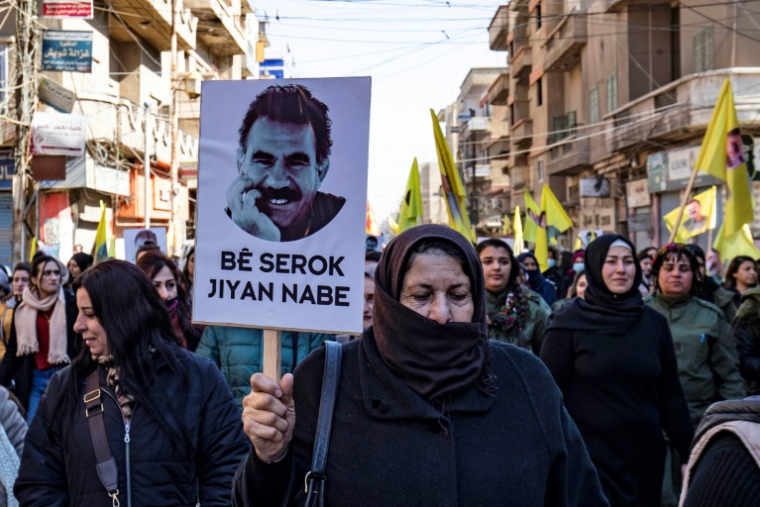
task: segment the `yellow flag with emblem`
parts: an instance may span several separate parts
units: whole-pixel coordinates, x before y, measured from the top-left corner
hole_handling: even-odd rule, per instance
[[[524,198],[526,209],[526,216],[524,230],[524,240],[530,242],[536,242],[537,233],[540,226],[540,216],[541,212],[539,207],[536,203],[527,189],[524,189]]]
[[[683,244],[689,238],[696,236],[716,227],[717,191],[717,187],[714,186],[709,189],[699,194],[695,195],[693,199],[687,203],[685,210],[688,216],[682,219],[674,240]],[[680,210],[677,208],[663,216],[665,222],[668,230],[672,232]]]
[[[100,200],[101,216],[97,227],[95,241],[95,254],[94,263],[96,264],[109,259],[108,250],[107,226],[106,219],[106,206],[104,202]]]
[[[525,251],[525,247],[523,237],[523,229],[521,219],[519,206],[516,206],[515,210],[514,219],[514,235],[513,252],[515,255],[519,255]]]
[[[418,225],[423,213],[421,191],[417,158],[414,158],[408,179],[407,184],[398,219],[398,229],[399,233]]]
[[[449,225],[475,244],[477,239],[469,218],[465,205],[466,193],[447,143],[441,129],[435,112],[430,109],[433,126],[436,149],[442,180],[442,185],[449,218]]]
[[[737,233],[729,236],[725,236],[719,233],[714,245],[714,249],[720,253],[722,261],[728,261],[738,256],[743,255],[756,259],[760,258],[760,251],[755,244],[748,224],[745,224],[742,229]]]

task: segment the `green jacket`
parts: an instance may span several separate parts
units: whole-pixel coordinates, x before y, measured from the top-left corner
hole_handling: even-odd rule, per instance
[[[232,391],[239,408],[242,413],[242,399],[251,392],[250,379],[253,374],[262,371],[263,355],[263,331],[258,329],[218,326],[206,326],[195,353],[207,358],[217,365]],[[327,334],[305,333],[282,331],[281,374],[292,373],[296,366],[312,351],[320,347],[324,341],[332,341],[333,337]]]
[[[736,315],[737,308],[734,302],[734,293],[721,286],[713,294],[714,301],[712,302],[722,310],[728,323],[732,323]]]
[[[532,351],[535,355],[539,355],[550,313],[547,305],[538,294],[533,291],[523,288],[527,295],[529,311],[529,318],[523,329],[524,343],[523,348]],[[489,325],[489,339],[519,346],[520,331],[517,325],[507,332],[494,325]],[[503,307],[506,297],[506,293],[495,295],[486,291],[487,312],[492,313],[497,312]]]
[[[645,303],[665,316],[669,323],[675,347],[680,378],[686,400],[689,406],[693,424],[697,426],[707,408],[714,402],[742,398],[746,395],[743,381],[738,368],[738,357],[733,332],[719,307],[693,296],[677,300],[666,297],[659,292],[648,296],[644,299]]]

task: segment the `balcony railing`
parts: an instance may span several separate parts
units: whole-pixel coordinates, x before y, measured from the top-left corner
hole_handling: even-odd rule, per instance
[[[507,35],[509,27],[509,5],[503,5],[498,8],[496,13],[489,26],[489,46],[492,51],[507,51]]]
[[[246,55],[248,48],[244,27],[240,24],[242,23],[240,0],[184,0],[186,4],[201,21],[202,25],[198,32],[198,37],[216,53],[222,55]]]
[[[488,91],[488,102],[493,105],[506,105],[508,100],[509,92],[509,76],[506,72],[498,76],[494,81]]]
[[[510,68],[511,74],[518,82],[526,81],[532,69],[532,52],[531,47],[527,45],[523,45],[512,57],[510,63]]]
[[[760,78],[760,71],[756,68],[733,68],[686,76],[657,90],[626,104],[605,116],[606,120],[614,120],[614,129],[604,135],[608,150],[612,152],[626,150],[646,140],[667,141],[677,141],[687,135],[704,131],[712,116],[712,108],[726,78],[731,80],[738,117],[742,128],[760,128],[760,117],[756,114],[760,104],[755,89]]]
[[[565,16],[558,26],[548,37],[543,65],[546,72],[568,70],[580,62],[580,49],[587,44],[587,20],[585,12],[576,12]]]
[[[590,143],[588,137],[575,140],[563,141],[560,145],[550,148],[549,153],[549,158],[547,166],[549,175],[570,175],[579,173],[583,169],[590,167]]]
[[[532,145],[532,121],[529,117],[525,119],[521,120],[511,127],[511,138],[514,144],[519,148],[523,148]]]
[[[133,0],[117,4],[120,17],[126,25],[137,33],[159,51],[168,51],[171,47],[172,17],[172,2],[168,0]],[[199,20],[181,0],[177,0],[178,22],[176,27],[178,46],[180,50],[196,49],[196,31]]]
[[[511,186],[513,193],[513,202],[514,200],[514,194],[518,191],[522,191],[526,186],[530,188],[530,173],[529,166],[525,165],[515,167],[510,170],[510,176]]]

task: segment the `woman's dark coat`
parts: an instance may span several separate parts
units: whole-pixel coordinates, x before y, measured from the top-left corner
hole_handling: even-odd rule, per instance
[[[740,364],[740,371],[747,384],[747,395],[760,395],[760,288],[752,288],[745,292],[739,312],[733,324]]]
[[[36,369],[35,354],[30,354],[20,357],[16,356],[18,346],[15,322],[16,313],[14,311],[10,336],[7,346],[5,355],[0,365],[0,385],[8,388],[15,377],[15,385],[13,392],[22,404],[27,411],[33,384],[33,376]],[[74,332],[73,327],[77,317],[78,311],[74,294],[68,290],[64,290],[67,333],[67,353],[71,361],[77,356],[80,348],[80,342],[78,335]]]
[[[548,371],[533,354],[510,345],[490,341],[492,356],[491,368],[496,377],[493,397],[485,394],[473,385],[451,396],[440,411],[417,394],[385,366],[377,350],[370,329],[362,340],[344,345],[341,374],[327,462],[326,504],[332,507],[349,506],[521,506],[607,506],[596,472],[577,429],[564,407],[561,395]],[[323,348],[313,353],[296,369],[294,391],[296,422],[291,450],[281,462],[269,465],[259,460],[253,451],[242,464],[234,481],[233,506],[280,506],[291,477],[294,485],[289,505],[296,505],[303,494],[304,477],[311,464],[325,357]]]
[[[101,367],[101,385],[105,424],[111,452],[118,466],[120,501],[122,506],[195,506],[198,497],[202,506],[229,506],[232,477],[238,465],[248,452],[250,445],[244,434],[238,410],[231,393],[217,367],[207,360],[173,346],[180,367],[187,372],[188,384],[184,384],[159,355],[154,359],[158,377],[151,389],[163,389],[163,393],[151,395],[159,407],[164,407],[164,420],[173,428],[188,437],[194,449],[187,451],[184,443],[171,436],[139,405],[135,406],[130,428],[129,459],[131,482],[127,483],[127,445],[125,441],[125,426],[121,411],[106,384],[104,371]],[[85,386],[81,383],[75,411],[70,403],[69,366],[52,378],[27,435],[19,475],[14,491],[21,504],[29,507],[104,506],[112,504],[96,472],[95,458],[83,401]],[[173,418],[168,408],[180,418]]]

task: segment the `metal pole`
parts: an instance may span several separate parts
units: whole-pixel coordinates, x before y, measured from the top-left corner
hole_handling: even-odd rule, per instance
[[[179,251],[177,224],[177,208],[179,201],[178,170],[179,167],[177,154],[178,132],[177,89],[177,60],[178,56],[176,24],[177,24],[177,4],[176,0],[172,0],[172,20],[171,43],[171,77],[170,120],[171,142],[171,158],[170,162],[171,180],[171,190],[170,194],[171,210],[169,229],[169,236],[168,255],[176,255]]]
[[[16,20],[17,49],[16,54],[16,99],[15,118],[16,122],[15,143],[15,175],[13,179],[13,216],[12,259],[13,263],[24,260],[26,233],[24,225],[30,167],[31,122],[37,103],[37,70],[36,65],[38,46],[38,32],[35,23],[37,19],[37,1],[18,0]]]
[[[151,193],[150,168],[151,153],[150,152],[150,140],[152,128],[151,121],[151,115],[148,103],[146,101],[145,106],[145,133],[144,164],[144,228],[150,228]]]

